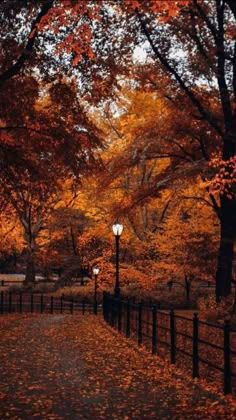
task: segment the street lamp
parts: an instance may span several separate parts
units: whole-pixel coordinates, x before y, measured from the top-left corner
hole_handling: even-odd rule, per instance
[[[116,249],[116,280],[115,284],[114,293],[115,297],[119,297],[120,295],[119,275],[119,240],[123,230],[123,225],[118,222],[118,221],[113,224],[112,229],[115,237]]]
[[[97,314],[97,289],[98,287],[97,282],[97,278],[99,273],[99,269],[98,267],[94,267],[93,270],[93,274],[95,279],[94,288],[94,314]]]

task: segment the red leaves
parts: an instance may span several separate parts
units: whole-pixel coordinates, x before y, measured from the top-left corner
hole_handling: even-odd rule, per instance
[[[1,376],[0,391],[0,413],[3,418],[33,418],[39,416],[49,419],[77,418],[116,419],[148,418],[153,420],[157,418],[168,419],[180,418],[193,420],[219,418],[234,419],[235,409],[232,399],[212,392],[211,388],[205,388],[196,380],[192,383],[190,377],[187,381],[181,372],[174,369],[157,357],[153,357],[142,347],[137,346],[114,331],[99,319],[93,316],[31,315],[10,315],[1,318],[1,335],[2,339],[0,372]]]
[[[149,0],[146,2],[141,1],[143,0],[125,0],[125,5],[132,10],[139,9],[144,11],[148,8],[150,10],[155,13],[158,13],[163,16],[161,16],[161,20],[168,20],[169,18],[177,15],[181,7],[186,6],[189,2],[191,0],[165,0],[159,1],[153,0]]]
[[[219,192],[220,194],[224,194],[230,199],[234,198],[232,187],[236,177],[236,156],[232,157],[227,160],[223,160],[218,153],[213,154],[210,162],[210,166],[214,168],[217,172],[213,178],[208,184],[212,192]]]

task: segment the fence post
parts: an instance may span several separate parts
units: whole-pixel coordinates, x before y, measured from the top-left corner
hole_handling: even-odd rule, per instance
[[[82,313],[84,316],[85,312],[85,300],[83,300],[82,303]]]
[[[193,345],[192,364],[192,374],[193,378],[199,377],[199,364],[198,345],[198,328],[199,324],[198,315],[197,313],[194,313],[193,324]]]
[[[130,301],[128,298],[127,302],[126,313],[126,337],[129,338],[130,336]]]
[[[232,392],[231,375],[231,370],[230,351],[230,324],[229,320],[226,320],[224,324],[224,395],[228,394]]]
[[[122,328],[122,303],[121,298],[119,298],[118,303],[118,331],[121,332]]]
[[[103,317],[106,322],[107,322],[107,295],[105,291],[103,293],[103,300],[102,305]]]
[[[98,300],[94,299],[93,306],[93,311],[94,315],[97,315],[97,307],[98,303],[97,305],[97,301]]]
[[[19,312],[22,313],[22,292],[20,292],[19,297]]]
[[[5,313],[4,312],[4,293],[5,292],[1,291],[1,314]]]
[[[170,358],[171,364],[175,364],[176,358],[175,349],[176,351],[175,343],[176,339],[175,332],[175,317],[174,310],[175,309],[171,308],[170,313]]]
[[[54,301],[53,296],[51,296],[51,300],[50,309],[51,314],[53,314],[54,308]]]
[[[41,293],[40,304],[40,312],[43,313],[43,296]]]
[[[35,295],[31,294],[31,313],[35,312],[34,311],[34,296]]]
[[[138,305],[138,345],[141,345],[142,343],[142,303],[141,301]]]
[[[157,310],[156,306],[153,306],[152,311],[152,354],[156,354],[157,352]]]
[[[8,312],[11,313],[12,311],[12,294],[10,291],[9,293],[8,308]]]

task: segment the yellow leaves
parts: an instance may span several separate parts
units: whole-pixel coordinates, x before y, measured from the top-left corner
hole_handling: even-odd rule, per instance
[[[49,106],[50,107],[52,104],[52,102],[49,94],[45,92],[44,93],[44,94],[38,97],[35,104],[35,110],[38,112],[47,112]]]

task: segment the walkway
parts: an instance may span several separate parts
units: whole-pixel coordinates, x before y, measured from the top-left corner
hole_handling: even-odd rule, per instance
[[[156,357],[151,357],[143,348],[139,348],[132,342],[120,336],[98,318],[92,315],[9,315],[0,318],[1,355],[0,372],[0,419],[26,420],[30,419],[57,420],[62,419],[77,420],[115,420],[169,419],[173,420],[202,419],[236,419],[236,411],[231,404],[230,399],[206,390],[198,385],[186,380]]]

